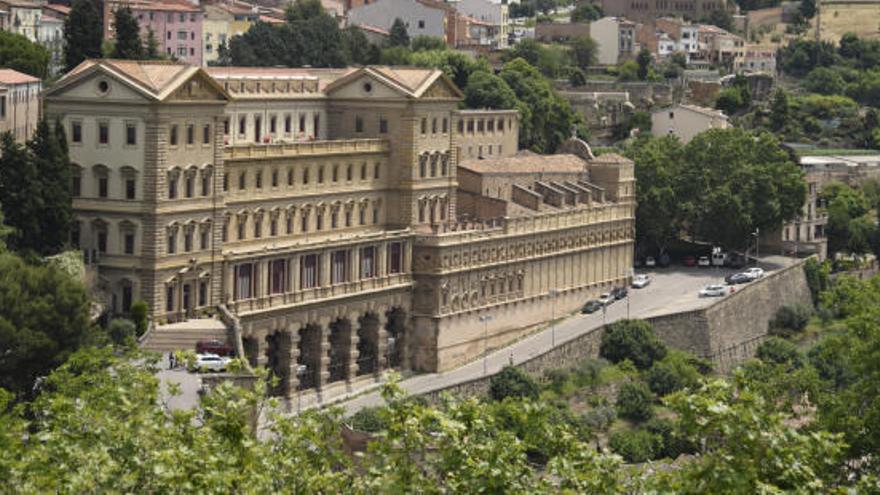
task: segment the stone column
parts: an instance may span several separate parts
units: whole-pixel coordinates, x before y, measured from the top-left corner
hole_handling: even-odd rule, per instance
[[[412,244],[410,240],[403,241],[403,273],[412,273]]]
[[[289,355],[289,378],[288,385],[284,393],[285,397],[291,397],[298,390],[300,383],[300,378],[297,374],[297,369],[299,365],[298,361],[300,354],[299,346],[300,340],[299,325],[294,323],[287,331],[290,335],[289,340],[290,344]]]
[[[301,255],[298,254],[293,256],[290,266],[291,274],[291,283],[290,292],[295,292],[300,290],[300,273]]]
[[[331,348],[331,333],[329,325],[330,319],[321,319],[317,324],[319,327],[319,350],[319,363],[320,369],[317,378],[316,388],[320,390],[329,381],[330,373],[329,369]]]
[[[387,350],[388,332],[385,327],[388,322],[388,319],[384,310],[380,310],[377,314],[378,323],[376,349],[376,356],[377,362],[374,368],[374,373],[377,380],[380,376],[382,371],[388,367],[388,360],[386,354]]]
[[[226,303],[234,300],[234,295],[233,291],[234,287],[234,266],[227,259],[223,263],[223,281],[222,292],[217,299],[221,303]]]
[[[320,274],[319,272],[320,280],[320,287],[329,287],[331,284],[331,268],[332,264],[331,255],[331,251],[326,250],[321,253],[320,260]]]
[[[376,261],[376,273],[378,277],[383,277],[387,276],[387,243],[380,243],[377,248],[376,253],[377,258]]]
[[[350,250],[350,262],[351,264],[349,272],[350,274],[349,281],[358,281],[360,278],[360,247],[356,246]],[[355,324],[356,320],[352,320],[352,324]]]
[[[348,382],[354,380],[357,375],[359,354],[358,347],[360,339],[358,332],[359,324],[358,314],[353,313],[348,315],[350,336],[350,346],[348,356],[347,370],[346,377]]]

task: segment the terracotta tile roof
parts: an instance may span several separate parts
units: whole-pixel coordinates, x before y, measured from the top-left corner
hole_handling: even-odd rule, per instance
[[[268,79],[317,78],[319,91],[323,91],[326,86],[336,80],[356,70],[352,68],[328,69],[300,68],[245,67],[208,67],[204,69],[214,78],[231,80],[253,78]]]
[[[60,4],[48,4],[43,7],[47,9],[53,10],[60,13],[65,15],[69,15],[71,9],[69,6]]]
[[[352,26],[363,30],[372,32],[388,36],[391,34],[387,30],[374,26],[367,24],[357,24]]]
[[[285,21],[277,18],[264,15],[260,15],[259,17],[259,21],[260,21],[271,24],[283,24],[286,22]]]
[[[435,73],[435,69],[429,69],[407,68],[384,66],[370,66],[373,70],[404,86],[412,92],[416,91]]]
[[[510,157],[487,159],[473,159],[460,162],[458,166],[480,174],[529,174],[542,172],[549,173],[580,173],[586,171],[586,162],[575,155],[570,154],[540,155],[531,153],[529,154],[519,154]]]
[[[190,66],[180,63],[165,61],[142,61],[110,59],[103,59],[102,63],[136,80],[153,91],[157,93],[163,90],[170,82],[184,71]]]
[[[0,69],[0,84],[19,84],[40,82],[40,79],[17,71],[12,69]]]

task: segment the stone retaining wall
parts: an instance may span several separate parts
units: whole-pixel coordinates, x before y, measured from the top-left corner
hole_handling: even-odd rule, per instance
[[[738,363],[753,356],[757,347],[767,335],[769,322],[781,306],[796,303],[810,304],[810,294],[803,268],[804,259],[788,267],[771,273],[758,282],[747,285],[709,306],[696,310],[674,313],[647,318],[663,341],[671,347],[682,349],[711,360],[719,372],[727,372]],[[599,346],[604,327],[599,327],[517,365],[521,369],[535,377],[541,377],[546,370],[573,367],[585,359],[598,357]],[[488,392],[491,374],[421,395],[430,401],[435,401],[444,393],[462,397],[484,395]]]

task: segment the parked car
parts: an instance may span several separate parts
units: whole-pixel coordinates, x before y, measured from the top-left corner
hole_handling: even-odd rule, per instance
[[[693,256],[689,255],[682,257],[682,264],[687,267],[692,267],[696,265],[696,258]]]
[[[616,288],[612,290],[611,294],[614,298],[615,300],[619,300],[624,298],[627,297],[628,293],[627,287],[623,286]]]
[[[752,280],[756,280],[761,278],[765,275],[765,271],[758,267],[749,268],[742,273],[744,273],[751,277]]]
[[[719,266],[717,267],[725,266],[728,262],[728,254],[720,250],[720,248],[716,248],[712,254],[711,260],[712,266]]]
[[[654,257],[650,257],[650,256],[645,259],[645,266],[648,267],[655,267],[656,265],[656,261]]]
[[[602,293],[599,298],[598,300],[603,306],[607,306],[614,302],[617,299],[610,293]]]
[[[711,265],[710,258],[707,256],[701,256],[698,260],[698,266],[701,267],[710,267]]]
[[[197,354],[196,359],[189,371],[212,371],[216,372],[225,371],[226,368],[230,360],[230,358],[211,353]]]
[[[725,282],[729,285],[734,285],[748,283],[753,280],[751,276],[745,273],[737,273],[729,275],[725,278]]]
[[[651,277],[647,275],[643,274],[639,274],[634,276],[631,284],[633,288],[643,288],[651,283]]]
[[[230,356],[234,354],[233,348],[224,342],[219,340],[204,340],[196,342],[196,354],[215,354],[221,356]]]
[[[726,267],[727,266],[734,268],[741,268],[746,265],[746,261],[744,257],[740,255],[732,254],[727,257],[726,263]]]
[[[709,285],[699,291],[699,297],[723,297],[729,292],[728,288],[722,285]]]
[[[582,308],[581,312],[587,314],[591,314],[603,308],[603,304],[597,300],[590,300]]]

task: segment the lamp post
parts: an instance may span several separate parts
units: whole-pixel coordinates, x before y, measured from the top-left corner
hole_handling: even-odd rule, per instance
[[[298,365],[296,368],[295,373],[298,381],[297,386],[297,414],[301,413],[301,406],[302,384],[302,377],[307,373],[308,369],[308,365]]]
[[[756,229],[751,235],[755,237],[756,250],[755,259],[755,265],[758,266],[759,264],[759,228],[756,228]]]
[[[559,290],[555,288],[551,288],[548,293],[551,298],[551,323],[550,321],[551,329],[551,347],[555,347],[556,338],[555,337],[555,314],[556,298],[559,292]]]
[[[487,367],[488,349],[487,345],[488,335],[488,329],[487,331],[488,323],[494,318],[490,315],[484,315],[479,317],[479,321],[483,322],[484,336],[483,342],[484,344],[484,348],[483,352],[484,356],[483,363],[483,375],[485,376],[487,373]]]

